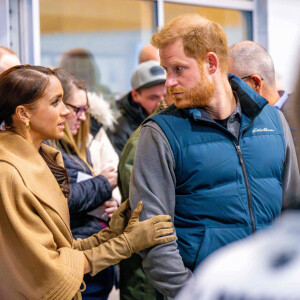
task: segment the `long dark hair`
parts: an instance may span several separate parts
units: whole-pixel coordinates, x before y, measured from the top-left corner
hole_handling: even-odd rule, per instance
[[[13,129],[13,121],[12,117],[16,110],[17,106],[21,105],[34,107],[38,99],[39,99],[44,95],[45,91],[49,84],[49,76],[55,76],[57,77],[55,72],[49,68],[40,66],[20,65],[21,66],[16,66],[9,69],[0,74],[0,124],[4,121],[6,128],[10,128]],[[57,164],[47,153],[40,148],[39,152],[47,164],[59,184],[61,189],[67,198],[69,194],[69,182],[67,173],[65,169]]]
[[[12,126],[12,116],[15,112],[16,106],[22,105],[33,106],[38,99],[42,97],[49,83],[49,75],[57,76],[51,69],[39,66],[23,65],[19,65],[11,68],[0,74],[0,124],[4,121],[6,126]]]

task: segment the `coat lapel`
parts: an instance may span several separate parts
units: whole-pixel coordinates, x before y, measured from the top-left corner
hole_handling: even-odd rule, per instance
[[[72,241],[72,234],[70,228],[70,218],[67,200],[64,196],[54,176],[42,157],[30,142],[19,135],[8,131],[0,131],[0,141],[2,146],[0,150],[0,160],[6,161],[14,166],[18,170],[22,177],[26,186],[39,200],[52,209],[59,215],[67,228]],[[63,166],[63,162],[61,154],[59,151],[46,145],[42,145],[43,149],[60,165]]]

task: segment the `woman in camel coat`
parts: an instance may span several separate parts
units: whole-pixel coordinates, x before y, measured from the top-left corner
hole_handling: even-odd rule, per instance
[[[69,113],[62,101],[62,88],[54,72],[47,68],[27,65],[11,68],[0,75],[0,123],[5,122],[5,129],[0,131],[0,251],[1,255],[0,266],[0,299],[40,299],[81,299],[80,289],[84,289],[83,274],[88,273],[94,275],[108,266],[118,263],[122,259],[130,257],[132,253],[157,244],[174,240],[172,224],[169,216],[158,216],[142,222],[138,222],[142,204],[134,211],[127,225],[126,219],[127,203],[121,205],[112,218],[109,228],[86,239],[73,239],[70,228],[67,198],[69,192],[67,175],[64,169],[60,152],[41,143],[46,139],[59,139],[63,137],[65,118]]]

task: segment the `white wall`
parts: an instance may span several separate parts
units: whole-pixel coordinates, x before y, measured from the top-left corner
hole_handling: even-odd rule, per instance
[[[283,87],[289,92],[293,92],[295,83],[299,74],[300,59],[300,0],[268,0],[268,21],[269,43],[269,52],[273,59],[276,71],[282,78]]]

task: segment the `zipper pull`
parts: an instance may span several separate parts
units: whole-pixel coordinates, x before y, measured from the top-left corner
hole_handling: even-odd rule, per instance
[[[238,145],[234,144],[240,161],[241,166],[242,165],[244,164],[243,157],[240,145]]]

